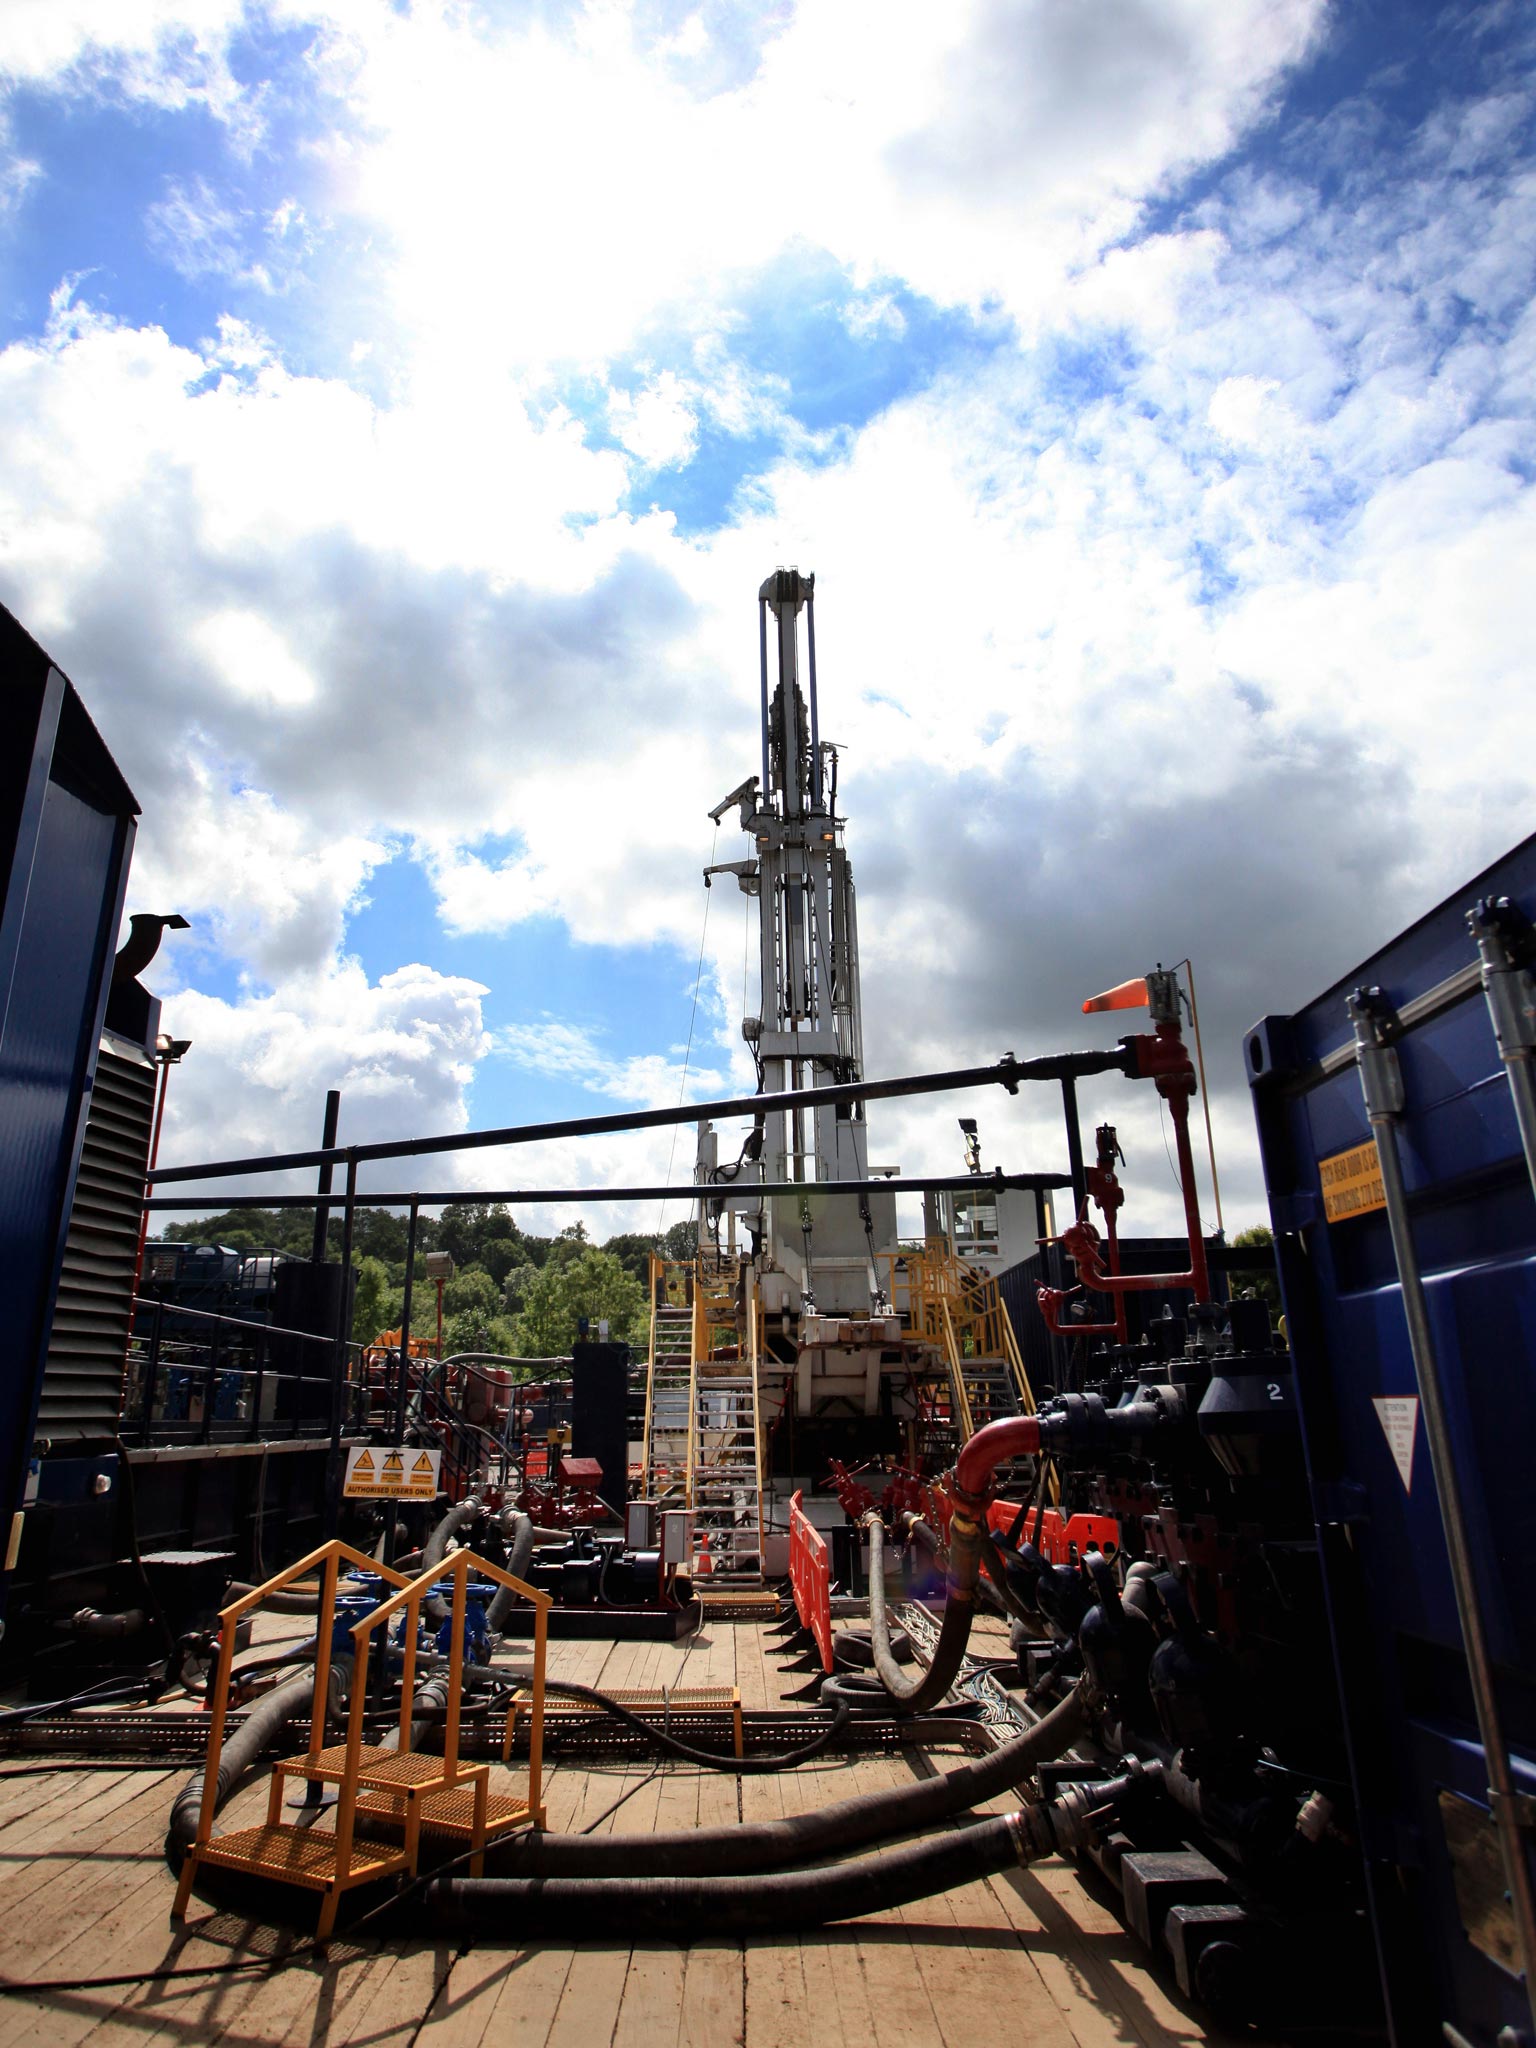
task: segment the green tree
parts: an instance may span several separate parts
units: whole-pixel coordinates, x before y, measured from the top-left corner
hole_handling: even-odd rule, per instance
[[[524,1356],[558,1356],[568,1354],[577,1336],[578,1317],[588,1316],[594,1332],[600,1319],[607,1319],[613,1340],[643,1343],[648,1320],[644,1290],[614,1255],[589,1245],[557,1264],[552,1256],[531,1287],[518,1324],[518,1350]]]
[[[698,1230],[696,1220],[685,1220],[670,1227],[663,1236],[662,1248],[666,1257],[672,1260],[692,1260],[698,1251]]]
[[[485,1245],[494,1239],[517,1238],[518,1234],[513,1218],[504,1204],[488,1204],[482,1201],[459,1200],[446,1205],[436,1227],[436,1241],[439,1247],[448,1250],[459,1266],[483,1264]]]
[[[615,1234],[606,1240],[602,1248],[619,1259],[624,1266],[643,1286],[647,1284],[649,1276],[649,1262],[652,1252],[660,1252],[660,1246],[654,1234],[636,1232]]]
[[[1232,1270],[1228,1277],[1230,1292],[1235,1295],[1250,1291],[1256,1293],[1269,1307],[1272,1316],[1280,1315],[1283,1306],[1277,1276],[1271,1267],[1260,1267],[1254,1269]],[[1232,1239],[1233,1248],[1273,1246],[1273,1233],[1268,1226],[1258,1225],[1237,1232]]]
[[[351,1334],[354,1342],[369,1343],[383,1330],[395,1326],[387,1319],[392,1303],[398,1303],[399,1296],[391,1291],[388,1268],[380,1258],[364,1257],[358,1261]]]
[[[486,1240],[479,1263],[499,1286],[503,1285],[510,1270],[523,1260],[523,1250],[520,1238],[508,1237],[497,1237]]]
[[[502,1296],[504,1307],[509,1314],[517,1316],[526,1306],[530,1291],[539,1276],[541,1268],[532,1262],[515,1264],[504,1278]]]
[[[579,1220],[562,1229],[550,1246],[547,1263],[558,1269],[570,1264],[580,1258],[591,1244],[585,1225]]]
[[[518,1326],[513,1318],[496,1314],[488,1314],[479,1308],[468,1308],[444,1320],[444,1356],[449,1357],[467,1352],[489,1352],[505,1357],[517,1356]]]
[[[500,1312],[502,1304],[500,1289],[489,1273],[476,1264],[461,1269],[446,1283],[443,1296],[445,1318],[467,1312],[493,1316]]]

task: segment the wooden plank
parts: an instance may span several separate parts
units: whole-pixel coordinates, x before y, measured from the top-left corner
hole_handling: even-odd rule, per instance
[[[1014,1925],[1030,1937],[1029,1948],[1042,1978],[1082,2048],[1106,2048],[1111,2036],[1122,2044],[1128,2037],[1148,2048],[1176,2048],[1199,2041],[1225,2045],[1229,2038],[1183,2010],[1157,1975],[1140,1944],[1103,1903],[1092,1896],[1076,1869],[1064,1863],[1045,1862],[991,1880],[992,1889]]]
[[[609,2048],[622,2002],[629,1961],[628,1951],[577,1946],[572,1952],[570,1966],[544,2048]]]
[[[646,1944],[631,1951],[611,2048],[678,2048],[686,1960],[681,1949],[673,1945]]]
[[[692,1946],[687,1952],[678,2035],[679,2048],[741,2048],[745,2040],[745,1972],[741,1945],[716,1941]]]
[[[457,1961],[418,2038],[422,2048],[518,2048],[545,2048],[571,1965],[571,1951],[538,1945],[525,1949],[509,1949],[497,1944],[475,1949]]]
[[[388,2048],[392,2042],[406,2048],[417,2040],[425,2014],[434,2009],[451,1971],[455,1947],[442,1943],[414,1943],[381,1956],[377,1965],[360,1975],[353,1993],[324,2036],[326,2048],[349,2048],[349,2044],[367,2043],[367,2048]],[[302,2048],[314,2038],[312,2014],[292,2040],[292,2048]],[[241,2032],[255,2031],[259,2039],[271,2039],[264,2026],[250,2029],[249,2020]],[[285,2048],[291,2037],[283,2036]]]
[[[784,2043],[808,2040],[825,2029],[826,2011],[812,2008],[802,1964],[802,1946],[797,1936],[786,1936],[748,1942],[743,1954],[745,2048],[783,2048]],[[847,2048],[853,2048],[853,2040],[868,2039],[869,2035],[850,2037]]]
[[[899,1910],[947,2044],[972,2043],[1003,2006],[1020,2035],[1043,2048],[1072,2048],[1074,2038],[1049,1988],[1022,1947],[1006,1914],[983,1880]]]

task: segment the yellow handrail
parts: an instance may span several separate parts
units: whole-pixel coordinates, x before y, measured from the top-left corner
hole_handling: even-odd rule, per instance
[[[309,1754],[316,1757],[323,1746],[337,1580],[342,1559],[403,1587],[409,1583],[402,1574],[334,1538],[220,1611],[220,1647],[212,1691],[208,1750],[195,1846],[204,1847],[211,1839],[217,1789],[238,1620],[273,1595],[319,1566],[323,1568]]]
[[[948,1300],[942,1300],[940,1304],[941,1315],[957,1422],[960,1428],[962,1441],[968,1440],[976,1432],[966,1389],[957,1340]]]
[[[354,1666],[348,1733],[347,1779],[343,1781],[343,1798],[349,1781],[354,1792],[361,1742],[366,1675],[373,1631],[403,1607],[407,1610],[401,1713],[401,1751],[409,1750],[416,1632],[421,1601],[446,1577],[454,1581],[450,1618],[449,1687],[444,1733],[444,1756],[450,1783],[457,1776],[464,1631],[463,1609],[471,1565],[476,1573],[528,1600],[535,1610],[534,1692],[530,1728],[529,1809],[537,1809],[540,1803],[547,1616],[552,1597],[463,1548],[409,1582],[352,1627]],[[338,1807],[337,1831],[340,1835],[344,1817]]]
[[[749,1269],[746,1307],[748,1331],[755,1461],[757,1522],[760,1566],[765,1542],[763,1507],[764,1481],[764,1455],[760,1376],[760,1364],[764,1325],[764,1317],[754,1269]]]

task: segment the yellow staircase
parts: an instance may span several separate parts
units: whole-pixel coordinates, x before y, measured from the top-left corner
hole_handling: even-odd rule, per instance
[[[1036,1402],[995,1276],[959,1257],[947,1237],[928,1237],[921,1252],[907,1251],[905,1261],[911,1335],[931,1344],[944,1361],[949,1375],[951,1413],[961,1442],[991,1421],[1035,1412]]]
[[[662,1260],[653,1255],[650,1262],[651,1312],[650,1354],[647,1381],[641,1497],[672,1508],[687,1506],[694,1329],[692,1262]]]
[[[171,1916],[183,1918],[200,1869],[223,1868],[322,1893],[316,1940],[327,1941],[344,1891],[401,1873],[415,1874],[423,1831],[465,1844],[473,1853],[470,1869],[478,1873],[485,1844],[503,1833],[544,1824],[541,1771],[548,1596],[464,1550],[412,1580],[333,1540],[220,1612],[220,1652],[211,1695],[209,1742],[197,1831],[182,1868]],[[279,1590],[319,1568],[323,1572],[309,1749],[274,1766],[264,1824],[213,1834],[237,1622]],[[489,1766],[465,1764],[459,1759],[459,1721],[468,1581],[472,1571],[528,1599],[536,1611],[527,1795],[519,1798],[491,1792]],[[442,1757],[410,1750],[417,1641],[423,1600],[446,1580],[451,1581],[449,1691]],[[345,1741],[327,1744],[326,1721],[338,1581],[343,1561],[378,1576],[397,1589],[350,1629],[354,1653]],[[374,1631],[404,1612],[402,1688],[398,1748],[362,1743],[369,1657]],[[338,1786],[334,1832],[281,1821],[283,1786],[293,1778]],[[356,1839],[360,1816],[372,1829],[399,1829],[399,1845]]]
[[[759,1395],[762,1318],[749,1261],[702,1252],[695,1267],[688,1477],[688,1503],[693,1512],[696,1563],[708,1549],[711,1584],[762,1584],[763,1485]]]

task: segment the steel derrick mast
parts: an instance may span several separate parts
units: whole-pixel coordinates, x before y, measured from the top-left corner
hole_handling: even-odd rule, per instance
[[[732,873],[759,905],[760,1015],[742,1020],[763,1094],[863,1078],[863,1055],[855,885],[837,806],[837,749],[821,739],[816,669],[814,575],[776,568],[759,590],[761,769],[712,812],[717,822],[734,803],[752,856],[708,871]],[[764,1113],[737,1163],[720,1163],[715,1132],[701,1129],[699,1178],[731,1192],[704,1204],[704,1220],[733,1209],[756,1245],[762,1301],[769,1312],[867,1317],[882,1302],[881,1258],[896,1242],[894,1197],[834,1195],[835,1183],[868,1179],[867,1127],[862,1105]],[[745,1182],[802,1183],[805,1194],[753,1197]]]

